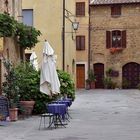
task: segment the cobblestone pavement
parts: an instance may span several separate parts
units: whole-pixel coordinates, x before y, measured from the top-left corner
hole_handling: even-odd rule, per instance
[[[66,127],[67,128],[59,127],[60,128],[50,130],[41,128],[41,130],[38,130],[39,124],[39,116],[33,116],[29,118],[23,120],[19,120],[15,122],[11,122],[8,126],[0,126],[0,140],[140,140],[140,90],[78,90],[76,93],[76,98],[69,110],[70,114],[72,118]]]

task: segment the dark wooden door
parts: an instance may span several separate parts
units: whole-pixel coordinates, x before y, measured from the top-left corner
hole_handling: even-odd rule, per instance
[[[77,88],[85,88],[85,65],[83,64],[77,64],[76,67],[76,78],[77,84]]]
[[[123,66],[122,71],[122,80],[123,78],[122,82],[123,88],[137,88],[137,86],[140,82],[140,65],[136,63],[132,62],[131,63],[127,63],[127,64]]]
[[[103,80],[104,76],[104,64],[100,63],[97,63],[96,65],[95,63],[93,67],[95,76],[96,77],[95,88],[104,88]]]
[[[104,64],[100,63],[96,63],[98,64],[94,64],[93,69],[94,69],[94,73],[96,77],[95,88],[104,88],[103,80],[104,76]]]

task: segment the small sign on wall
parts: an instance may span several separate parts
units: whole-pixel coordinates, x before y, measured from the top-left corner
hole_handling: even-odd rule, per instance
[[[0,52],[4,51],[3,50],[3,37],[0,37]]]
[[[2,56],[3,58],[3,47],[4,49],[3,44],[3,37],[0,37],[0,60]]]

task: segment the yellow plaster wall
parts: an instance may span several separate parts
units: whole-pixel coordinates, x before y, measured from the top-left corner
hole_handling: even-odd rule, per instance
[[[42,34],[39,38],[40,42],[38,43],[34,49],[38,57],[39,66],[41,64],[42,56],[42,51],[44,43],[44,40],[47,39],[51,45],[54,50],[56,55],[58,56],[57,59],[57,64],[58,68],[61,68],[62,64],[62,52],[61,45],[62,47],[61,36],[62,23],[61,20],[62,16],[61,13],[63,12],[59,11],[62,9],[60,6],[59,0],[55,1],[57,0],[32,0],[28,1],[26,0],[22,0],[22,8],[25,9],[33,9],[33,26],[41,31]],[[58,10],[59,8],[60,10]]]
[[[40,41],[36,46],[34,49],[38,57],[39,66],[40,66],[42,58],[42,52],[44,41],[46,38],[52,46],[55,51],[55,53],[57,56],[57,67],[58,69],[62,69],[62,34],[63,14],[63,0],[32,0],[26,1],[28,0],[22,0],[22,8],[25,9],[33,9],[33,24],[35,28],[39,29],[42,33],[42,34],[39,39]],[[65,70],[67,70],[67,65],[69,65],[69,70],[67,71],[71,74],[73,74],[72,71],[72,60],[75,59],[75,43],[71,38],[71,33],[65,33]],[[67,9],[72,12],[76,11],[75,10],[74,6],[73,8],[74,2],[74,0],[70,0],[69,2],[66,0],[66,9]],[[66,25],[65,23],[66,29],[66,31],[69,32],[71,31],[71,23],[65,19],[66,21]],[[25,51],[28,52],[28,50]]]
[[[78,22],[79,22],[79,29],[76,34],[77,35],[84,35],[85,37],[85,50],[80,51],[76,51],[76,61],[79,62],[87,62],[88,60],[88,45],[89,39],[88,34],[89,20],[89,16],[88,12],[89,8],[88,4],[88,0],[76,0],[76,2],[85,2],[85,16],[83,17],[76,17]]]

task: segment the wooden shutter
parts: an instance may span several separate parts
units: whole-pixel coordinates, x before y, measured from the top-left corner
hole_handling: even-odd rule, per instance
[[[76,5],[76,16],[85,16],[85,2],[77,2]]]
[[[111,48],[111,31],[106,31],[106,48]]]
[[[123,31],[122,32],[122,48],[126,48],[126,30],[125,30]]]
[[[80,36],[76,36],[76,50],[80,50]]]
[[[76,3],[76,16],[79,15],[80,11],[80,8],[79,3]]]
[[[85,50],[85,36],[76,36],[76,50]]]
[[[81,50],[85,50],[85,36],[81,36]]]
[[[81,7],[81,15],[84,16],[85,16],[85,2],[82,2]]]

